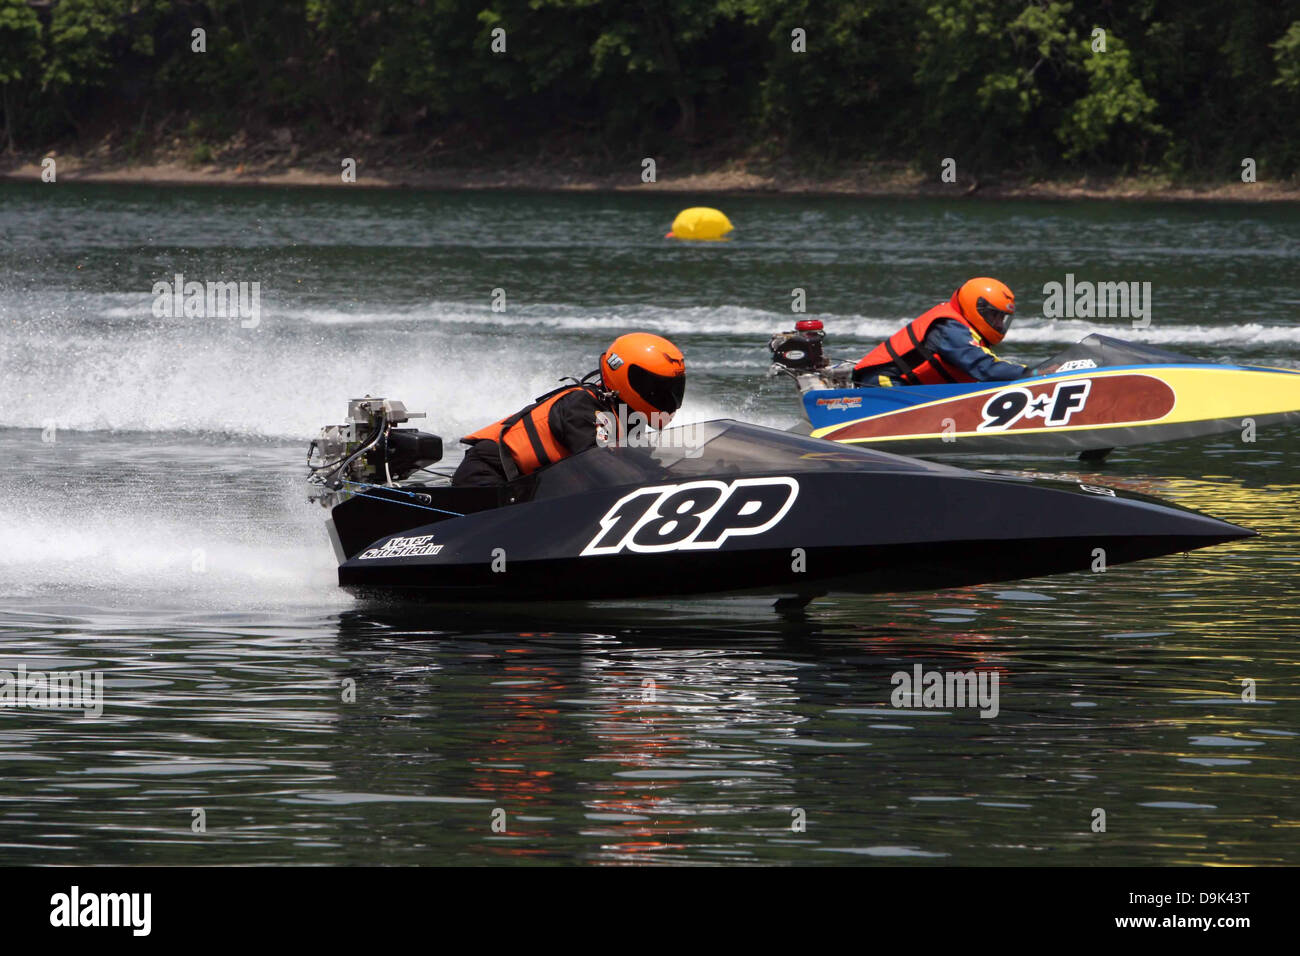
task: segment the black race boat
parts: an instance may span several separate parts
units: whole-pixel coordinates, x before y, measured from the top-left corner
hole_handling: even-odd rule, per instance
[[[330,510],[329,528],[339,561],[339,585],[362,593],[379,592],[454,602],[542,601],[684,596],[731,592],[769,593],[804,600],[827,593],[929,590],[1085,570],[1099,572],[1122,563],[1196,549],[1251,536],[1255,532],[1192,511],[1100,486],[988,474],[726,420],[632,434],[624,445],[592,448],[499,488],[457,488],[427,470],[442,457],[438,437],[398,426],[409,417],[401,403],[368,397],[351,402],[349,423],[324,429],[309,454],[315,496]]]

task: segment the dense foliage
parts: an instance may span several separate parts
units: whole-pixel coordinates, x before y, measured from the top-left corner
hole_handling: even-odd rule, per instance
[[[611,159],[722,145],[819,159],[901,161],[937,167],[936,157],[953,156],[980,169],[1061,170],[1080,167],[1228,175],[1253,156],[1261,178],[1294,175],[1300,168],[1300,0],[546,0],[0,0],[0,104],[5,148],[30,149],[115,129],[127,137],[180,121],[215,138],[286,125],[320,137],[364,131],[483,148],[528,150],[558,135],[582,137]],[[194,29],[203,29],[206,52],[195,52]]]

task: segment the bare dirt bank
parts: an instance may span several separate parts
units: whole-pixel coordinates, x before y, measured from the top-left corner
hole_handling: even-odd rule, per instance
[[[1036,179],[958,177],[957,183],[945,183],[907,168],[878,165],[844,168],[816,174],[739,161],[717,163],[712,169],[675,171],[670,161],[659,165],[656,183],[643,183],[639,166],[622,172],[595,170],[573,160],[508,162],[486,158],[481,166],[431,167],[426,163],[387,159],[371,162],[357,155],[355,182],[343,182],[340,159],[333,157],[291,157],[259,162],[224,160],[202,162],[173,158],[133,161],[103,156],[53,152],[57,182],[110,183],[173,186],[265,186],[417,189],[567,191],[642,191],[701,194],[834,195],[838,196],[1073,200],[1077,199],[1278,202],[1300,202],[1300,183],[1294,181],[1243,183],[1236,177],[1217,182],[1179,182],[1161,176],[1082,176]],[[41,182],[43,156],[0,158],[0,180]]]

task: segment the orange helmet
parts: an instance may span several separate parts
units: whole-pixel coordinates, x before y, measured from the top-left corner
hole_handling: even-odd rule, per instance
[[[959,310],[969,323],[991,344],[997,344],[1002,341],[1011,323],[1015,310],[1014,293],[1001,281],[986,277],[972,278],[962,285],[955,295]]]
[[[616,393],[622,402],[649,418],[658,414],[660,423],[665,425],[682,403],[685,385],[685,363],[681,351],[667,339],[649,333],[639,332],[626,334],[616,339],[600,357],[600,371],[604,387]]]

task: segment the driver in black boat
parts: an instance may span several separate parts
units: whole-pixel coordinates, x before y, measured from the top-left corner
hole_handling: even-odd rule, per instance
[[[454,486],[496,486],[597,445],[609,428],[620,429],[628,416],[619,414],[619,404],[642,415],[651,427],[664,428],[681,405],[685,386],[685,363],[681,351],[667,339],[643,331],[619,336],[599,358],[600,385],[590,381],[596,373],[542,396],[522,410],[460,439],[471,447],[451,479]]]

